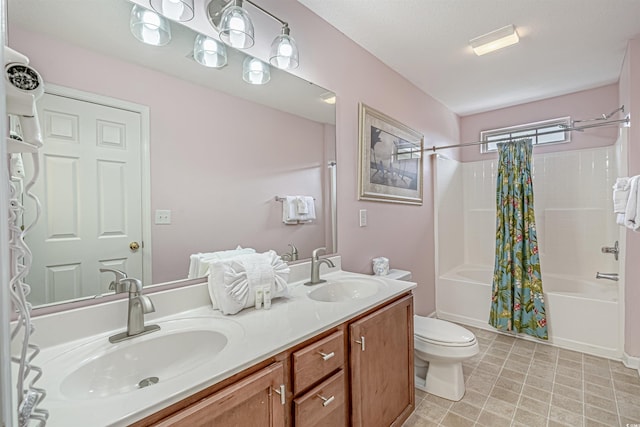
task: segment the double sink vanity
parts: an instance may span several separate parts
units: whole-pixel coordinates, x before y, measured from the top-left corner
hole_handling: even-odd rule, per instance
[[[46,389],[47,396],[40,406],[50,411],[48,426],[203,426],[207,425],[224,426],[262,425],[269,426],[378,426],[401,425],[414,409],[413,350],[413,283],[341,271],[340,257],[331,257],[336,267],[321,270],[324,283],[313,286],[302,285],[309,280],[309,262],[291,266],[289,297],[274,299],[270,309],[246,309],[233,316],[226,316],[212,309],[206,282],[149,294],[157,311],[145,316],[145,323],[160,325],[159,331],[112,344],[107,338],[125,328],[127,312],[126,299],[33,318],[36,331],[32,339],[43,349],[33,362],[44,370],[38,385]]]

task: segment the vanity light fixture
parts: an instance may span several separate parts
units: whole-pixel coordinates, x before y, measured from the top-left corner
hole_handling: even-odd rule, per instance
[[[263,62],[256,58],[246,57],[243,62],[243,80],[248,83],[256,85],[266,84],[270,79],[270,69],[269,65]]]
[[[243,0],[210,0],[207,9],[208,19],[217,30],[222,41],[234,48],[245,49],[254,45],[254,27],[247,11],[242,7]],[[275,37],[271,45],[269,62],[276,67],[284,69],[293,69],[299,66],[299,56],[297,44],[290,34],[288,23],[282,20],[250,0],[244,0],[255,8],[281,24],[281,33]]]
[[[203,66],[214,68],[221,68],[227,64],[227,54],[225,45],[214,39],[199,33],[195,40],[193,54],[195,60]]]
[[[170,19],[180,22],[187,22],[194,18],[194,0],[150,0],[151,7],[158,13]]]
[[[130,19],[130,29],[133,35],[140,41],[147,44],[157,46],[163,46],[169,43],[171,39],[171,31],[169,21],[165,18],[154,12],[138,5],[134,5],[131,12]]]
[[[469,43],[476,55],[480,56],[503,48],[515,44],[519,42],[519,37],[514,26],[512,25],[509,25],[470,40]]]

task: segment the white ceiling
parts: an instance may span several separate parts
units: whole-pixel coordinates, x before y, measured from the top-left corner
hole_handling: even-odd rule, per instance
[[[461,116],[601,86],[618,81],[628,40],[640,35],[640,0],[297,0],[421,89]],[[521,38],[519,44],[479,57],[474,54],[468,44],[469,40],[509,24],[514,24]]]

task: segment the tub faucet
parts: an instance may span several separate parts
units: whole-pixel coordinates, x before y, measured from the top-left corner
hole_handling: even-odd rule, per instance
[[[618,273],[603,273],[597,272],[596,277],[596,279],[605,279],[614,281],[618,281],[619,280]]]
[[[110,343],[117,343],[141,335],[153,332],[161,328],[157,325],[144,325],[144,314],[150,313],[155,311],[155,307],[149,297],[142,295],[142,284],[139,279],[131,278],[126,278],[119,281],[129,287],[128,315],[127,330],[109,337]]]
[[[326,264],[330,267],[335,267],[334,263],[330,259],[326,258],[319,258],[319,251],[326,252],[326,247],[316,248],[312,253],[311,264],[311,274],[310,281],[305,283],[306,286],[314,285],[326,282],[326,280],[320,279],[319,269],[321,264]]]
[[[121,281],[127,278],[127,274],[121,270],[106,268],[100,268],[99,272],[111,272],[115,274],[115,280],[111,282],[109,286],[109,290],[113,290],[116,293],[123,293],[127,291],[126,285]]]

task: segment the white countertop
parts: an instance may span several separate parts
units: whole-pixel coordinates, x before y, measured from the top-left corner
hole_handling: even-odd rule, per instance
[[[205,325],[214,323],[218,329],[229,333],[229,342],[223,350],[209,361],[174,377],[148,387],[101,398],[71,398],[62,394],[60,386],[62,379],[79,365],[69,366],[70,355],[82,352],[90,356],[92,346],[104,348],[108,337],[122,330],[126,320],[126,305],[124,301],[83,308],[66,315],[48,315],[35,319],[38,330],[47,332],[34,335],[34,340],[43,349],[33,362],[45,371],[36,385],[47,389],[47,397],[39,407],[49,410],[50,416],[47,423],[48,427],[99,426],[123,426],[137,421],[266,359],[400,295],[416,287],[415,283],[389,279],[382,276],[367,276],[338,270],[321,274],[329,282],[348,277],[378,278],[382,282],[381,290],[374,296],[342,302],[319,302],[311,299],[306,295],[317,287],[303,285],[304,279],[290,284],[290,298],[273,299],[270,310],[249,308],[231,316],[226,316],[211,308],[206,283],[191,286],[189,290],[178,289],[149,294],[156,307],[156,313],[145,317],[146,324],[166,322],[175,319],[192,318]],[[109,325],[114,315],[119,316],[118,326],[95,333],[96,324],[105,323]],[[69,323],[74,324],[73,333],[54,339],[56,328],[69,328]],[[173,310],[162,310],[173,306],[191,308],[177,313]],[[130,340],[142,340],[146,337],[153,337],[153,333]],[[300,275],[293,273],[290,277],[297,280]],[[189,303],[184,302],[185,291],[188,295]]]

